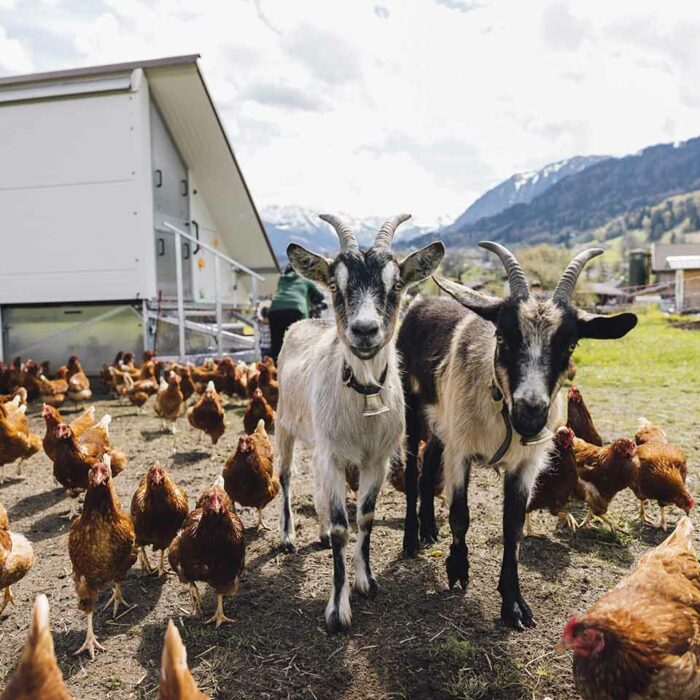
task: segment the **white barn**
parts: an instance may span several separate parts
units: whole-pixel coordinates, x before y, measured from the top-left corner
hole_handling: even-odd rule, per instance
[[[256,295],[271,291],[280,269],[197,62],[195,55],[4,78],[0,78],[0,205],[3,221],[0,236],[0,361],[18,354],[60,363],[76,351],[91,372],[118,349],[139,351],[155,348],[159,355],[181,356],[217,351],[250,352],[254,340],[243,332],[244,322]]]

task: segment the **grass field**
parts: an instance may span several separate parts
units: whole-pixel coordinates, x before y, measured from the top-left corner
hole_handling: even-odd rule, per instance
[[[471,524],[468,537],[471,566],[468,592],[447,591],[444,563],[451,542],[445,509],[438,504],[439,541],[411,561],[401,557],[404,498],[386,484],[380,496],[372,541],[372,561],[381,589],[375,600],[353,597],[353,630],[348,636],[328,637],[323,628],[323,612],[329,592],[332,562],[328,551],[318,549],[308,452],[301,450],[293,485],[298,551],[288,556],[277,552],[277,500],[265,512],[273,532],[247,531],[246,567],[238,595],[226,602],[226,613],[237,621],[216,630],[190,614],[187,591],[172,574],[157,582],[134,567],[122,585],[125,599],[137,605],[113,622],[106,611],[96,615],[95,632],[107,649],[93,661],[71,655],[84,639],[85,618],[78,610],[67,551],[66,501],[51,480],[51,463],[41,454],[25,464],[23,479],[10,478],[0,488],[0,499],[9,512],[12,527],[33,542],[37,562],[15,589],[17,603],[0,616],[0,688],[17,663],[27,632],[31,603],[38,591],[48,594],[58,663],[76,699],[156,698],[162,639],[168,619],[174,619],[182,633],[196,680],[211,698],[259,699],[304,698],[308,700],[430,698],[567,700],[575,697],[568,655],[553,651],[567,617],[591,604],[620,580],[639,557],[663,538],[663,533],[634,521],[638,506],[630,491],[619,495],[611,505],[610,516],[629,525],[631,535],[614,537],[607,528],[589,528],[573,537],[548,514],[535,515],[536,536],[525,540],[521,549],[521,587],[538,621],[538,628],[515,634],[499,622],[500,598],[496,590],[501,554],[501,479],[490,469],[476,469],[470,486]],[[577,380],[603,438],[632,435],[640,414],[660,423],[689,456],[691,492],[698,493],[700,331],[674,329],[660,313],[642,314],[639,326],[622,342],[584,341],[576,352]],[[129,466],[114,482],[125,509],[142,473],[156,458],[166,462],[173,476],[187,489],[191,503],[213,480],[241,432],[241,405],[227,406],[228,430],[212,454],[182,422],[178,441],[162,431],[151,408],[141,415],[109,398],[96,401],[97,416],[112,413],[112,442],[127,453]],[[33,430],[43,435],[40,407],[33,406],[29,418]],[[204,598],[205,614],[210,615],[216,602],[209,589]],[[246,525],[254,523],[254,512],[241,514]],[[580,521],[584,510],[576,504],[571,510]],[[110,591],[104,590],[99,603],[105,604]],[[680,513],[669,508],[671,523]],[[350,514],[354,517],[354,500],[349,496]]]

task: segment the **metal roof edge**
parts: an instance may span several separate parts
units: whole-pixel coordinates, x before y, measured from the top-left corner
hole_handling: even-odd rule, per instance
[[[129,71],[139,68],[146,69],[185,64],[196,64],[200,54],[183,55],[146,60],[102,65],[22,75],[0,77],[0,86],[27,84],[87,76]]]

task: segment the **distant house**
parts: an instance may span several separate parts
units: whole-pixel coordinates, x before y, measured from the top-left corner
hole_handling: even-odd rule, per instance
[[[652,244],[651,249],[651,261],[652,271],[656,278],[655,280],[657,284],[673,284],[676,280],[676,271],[669,266],[668,261],[669,256],[696,256],[700,255],[700,244],[670,244],[663,243],[659,244]]]
[[[700,312],[700,255],[680,255],[678,256],[669,256],[666,261],[669,267],[673,272],[675,279],[676,312],[683,313]]]
[[[280,269],[198,64],[196,55],[12,77],[0,78],[0,203],[3,249],[0,258],[0,360],[19,354],[62,364],[70,353],[77,352],[91,373],[119,349],[138,351],[154,347],[160,355],[184,356],[212,351],[251,352],[254,342],[240,316],[257,296],[271,291]]]

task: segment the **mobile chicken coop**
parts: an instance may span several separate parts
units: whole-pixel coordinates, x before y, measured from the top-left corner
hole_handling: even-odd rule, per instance
[[[78,352],[88,371],[94,371],[118,349],[132,350],[155,349],[159,355],[181,357],[212,352],[250,353],[255,345],[250,309],[257,295],[271,291],[280,269],[194,55],[0,79],[0,232],[0,360],[22,355],[63,363],[69,354]]]

